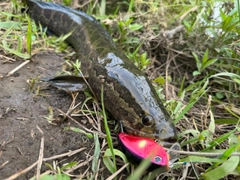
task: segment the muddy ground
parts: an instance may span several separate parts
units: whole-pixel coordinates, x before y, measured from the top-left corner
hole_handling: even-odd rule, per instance
[[[56,108],[60,109],[65,112],[67,111],[72,101],[71,95],[65,92],[52,87],[41,84],[41,95],[35,95],[36,91],[30,91],[30,86],[27,81],[38,76],[45,77],[54,77],[61,68],[64,59],[54,54],[42,54],[34,57],[32,62],[29,63],[11,76],[6,77],[6,74],[23,62],[17,61],[13,63],[3,63],[4,59],[0,59],[0,73],[1,77],[0,82],[0,124],[0,179],[6,178],[26,168],[38,160],[40,148],[41,138],[44,137],[44,158],[45,158],[64,153],[84,147],[88,147],[88,151],[83,151],[74,156],[67,158],[56,159],[55,161],[68,162],[72,160],[79,161],[85,161],[87,158],[87,153],[91,152],[91,140],[84,138],[81,134],[70,131],[64,131],[63,128],[67,126],[74,126],[72,121],[67,120],[66,122],[55,125],[50,124],[47,120],[49,113],[48,107],[53,107],[55,115],[56,116],[58,112]],[[36,172],[36,167],[21,176],[17,179],[28,179],[34,176]],[[43,162],[42,171],[49,169]],[[79,95],[80,100],[84,97],[83,93]],[[47,163],[52,164],[52,160]]]

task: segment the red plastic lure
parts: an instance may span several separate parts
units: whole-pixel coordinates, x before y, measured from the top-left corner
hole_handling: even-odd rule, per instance
[[[118,138],[120,146],[121,146],[123,151],[128,158],[132,163],[138,164],[143,160],[149,157],[151,157],[151,168],[154,168],[165,167],[167,171],[169,164],[169,155],[168,155],[163,147],[151,139],[143,137],[132,136],[122,132],[118,134]]]

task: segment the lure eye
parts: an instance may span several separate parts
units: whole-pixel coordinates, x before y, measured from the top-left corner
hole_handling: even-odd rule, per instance
[[[142,120],[143,125],[147,126],[151,126],[153,123],[153,117],[148,115],[147,115],[143,117]]]
[[[162,161],[162,158],[159,156],[155,156],[154,158],[154,162],[158,164]]]

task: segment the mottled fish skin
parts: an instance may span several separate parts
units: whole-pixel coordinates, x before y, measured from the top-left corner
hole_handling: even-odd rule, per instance
[[[74,10],[64,6],[52,3],[30,0],[25,0],[29,8],[28,12],[30,16],[36,23],[40,23],[43,27],[47,27],[50,31],[59,36],[72,32],[66,41],[73,46],[77,53],[81,64],[83,75],[88,77],[88,81],[89,85],[96,96],[100,101],[101,87],[104,82],[104,101],[106,109],[113,115],[115,119],[121,122],[126,132],[132,135],[148,137],[152,139],[157,139],[163,146],[168,147],[177,142],[177,131],[169,115],[164,107],[151,83],[141,70],[138,69],[115,45],[109,34],[108,34],[94,17],[88,15],[83,12]],[[144,119],[145,125],[143,124]]]

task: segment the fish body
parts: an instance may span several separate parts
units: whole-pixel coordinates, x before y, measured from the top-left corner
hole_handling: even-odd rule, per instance
[[[137,68],[126,56],[123,52],[117,49],[111,37],[95,18],[84,13],[58,4],[31,0],[25,1],[29,8],[28,12],[31,18],[37,23],[39,23],[58,36],[67,34],[71,32],[71,34],[66,40],[76,51],[81,62],[81,67],[83,75],[88,77],[87,81],[94,94],[100,101],[102,83],[104,86],[104,101],[106,109],[113,115],[115,119],[121,122],[126,132],[132,135],[148,137],[152,139],[158,139],[161,144],[168,147],[177,142],[177,131],[169,115],[164,107],[151,83],[142,71]]]

